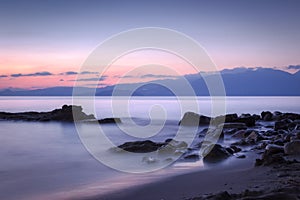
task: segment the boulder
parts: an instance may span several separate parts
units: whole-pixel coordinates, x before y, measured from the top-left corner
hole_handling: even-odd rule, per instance
[[[255,121],[256,123],[255,117],[251,116],[243,116],[238,118],[234,121],[237,122],[245,123],[246,125],[246,126],[250,127],[255,126]]]
[[[167,144],[165,143],[156,143],[149,140],[145,140],[147,141],[141,141],[127,142],[117,147],[119,148],[129,152],[138,153],[147,153],[156,151],[161,147]]]
[[[186,126],[191,126],[208,125],[210,122],[211,118],[203,115],[200,115],[196,113],[190,112],[186,112],[182,118],[179,123],[179,125]]]
[[[263,121],[272,121],[273,117],[273,114],[269,111],[264,111],[261,113],[261,117]]]
[[[207,155],[204,154],[204,158],[203,159],[204,162],[216,162],[221,161],[231,156],[231,155],[225,148],[218,144],[216,144],[212,147],[211,146],[207,147],[206,151],[209,151]]]
[[[300,140],[296,140],[289,142],[284,145],[284,150],[285,154],[292,155],[300,155]]]

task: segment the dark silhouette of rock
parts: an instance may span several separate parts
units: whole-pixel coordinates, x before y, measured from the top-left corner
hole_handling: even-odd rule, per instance
[[[93,120],[96,118],[92,115],[88,115],[83,112],[81,106],[68,105],[64,105],[61,109],[56,109],[52,111],[48,112],[30,112],[14,113],[0,112],[0,119],[5,120],[13,120],[34,121],[39,121],[43,122],[48,121],[54,121],[69,122],[78,121],[89,120]]]
[[[97,120],[98,123],[103,124],[107,124],[110,123],[108,124],[117,123],[121,123],[121,119],[119,118],[107,118],[103,119]]]
[[[246,124],[246,126],[250,127],[255,126],[255,123],[256,121],[254,116],[242,116],[238,118],[233,122],[237,122],[244,123]]]
[[[180,119],[179,125],[186,126],[191,126],[208,125],[210,122],[211,118],[203,115],[200,115],[196,113],[190,112],[186,112],[181,120]]]
[[[270,111],[263,111],[261,114],[261,116],[262,120],[267,121],[272,121],[273,115]]]
[[[231,156],[231,155],[227,150],[227,149],[218,144],[215,144],[211,150],[203,159],[204,162],[216,162],[221,161]]]
[[[167,144],[165,143],[156,143],[152,141],[148,140],[144,141],[141,141],[127,142],[117,147],[126,151],[136,153],[147,153],[151,152],[156,151],[161,147]]]

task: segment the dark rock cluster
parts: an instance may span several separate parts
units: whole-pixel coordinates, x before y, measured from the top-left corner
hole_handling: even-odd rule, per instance
[[[84,113],[82,108],[81,106],[69,105],[65,105],[61,107],[63,108],[52,110],[54,111],[46,112],[26,112],[16,113],[0,112],[0,120],[5,120],[26,121],[35,121],[42,122],[53,121],[66,122],[83,121],[89,122],[110,123],[119,123],[121,119],[117,118],[109,118],[98,120],[93,116],[95,115],[88,115]]]
[[[229,114],[212,118],[194,113],[190,112],[186,113],[178,124],[184,126],[194,126],[213,125],[208,128],[203,129],[199,134],[199,138],[204,137],[204,140],[197,143],[190,147],[179,148],[183,154],[182,159],[187,160],[191,159],[198,160],[202,155],[205,162],[216,162],[221,161],[231,156],[238,158],[244,158],[247,156],[240,153],[246,149],[253,149],[262,154],[262,158],[257,160],[256,165],[271,165],[275,163],[280,163],[285,162],[284,156],[289,155],[300,155],[300,114],[263,111],[260,115],[243,114],[239,116],[236,114]],[[155,151],[173,153],[179,149],[167,141],[160,143],[149,141],[126,142],[118,147],[124,150],[139,153],[151,152]],[[232,141],[230,145],[224,145],[223,140]],[[205,152],[200,155],[199,154],[200,147]]]

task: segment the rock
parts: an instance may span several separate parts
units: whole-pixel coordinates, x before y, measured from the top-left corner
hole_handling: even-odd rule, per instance
[[[231,145],[230,148],[235,152],[233,153],[237,153],[241,151],[242,149],[234,145]]]
[[[279,164],[286,163],[286,161],[283,156],[284,149],[283,148],[283,147],[276,145],[270,145],[270,144],[266,146],[266,149],[264,153],[263,154],[261,159],[256,159],[256,161],[255,165],[258,166],[262,165],[267,166],[275,164]]]
[[[243,159],[247,157],[243,154],[241,155],[236,155],[236,158]]]
[[[257,133],[258,132],[253,131],[247,136],[246,141],[248,143],[254,144],[263,138]]]
[[[180,119],[179,125],[186,126],[191,126],[208,125],[210,122],[211,118],[203,115],[200,115],[196,113],[190,112],[186,112],[181,120]]]
[[[238,131],[231,136],[231,138],[236,139],[242,139],[246,137],[246,130],[240,130]]]
[[[147,141],[139,141],[131,142],[127,142],[117,147],[119,148],[129,152],[140,153],[147,153],[156,151],[161,147],[167,144],[165,143],[156,143],[149,140],[145,140]]]
[[[255,126],[255,122],[256,122],[254,117],[252,116],[243,116],[238,118],[234,121],[237,122],[238,122],[246,124],[246,126],[250,127]]]
[[[110,123],[108,124],[117,123],[121,123],[121,119],[119,118],[107,118],[103,119],[97,120],[98,123],[103,124],[107,124]]]
[[[261,114],[261,117],[263,121],[272,121],[273,115],[271,112],[267,111],[263,111]]]
[[[266,166],[279,164],[286,163],[286,161],[283,156],[282,154],[263,154],[263,155],[262,159],[256,159],[255,166],[259,166],[263,165]]]
[[[295,120],[300,120],[300,114],[292,113],[283,113],[281,116],[282,119],[289,119],[294,121]]]
[[[220,124],[219,127],[222,127],[222,125],[224,129],[235,129],[233,128],[238,129],[247,129],[246,125],[244,124],[246,123],[222,123],[224,124]]]
[[[268,144],[265,149],[266,149],[267,153],[269,154],[284,153],[284,148],[281,146],[272,144]]]
[[[283,130],[287,130],[288,128],[288,123],[285,121],[277,121],[276,123],[275,121],[274,129],[275,131],[283,129]]]
[[[278,139],[274,141],[273,144],[281,146],[284,146],[285,141],[282,139]]]
[[[296,140],[292,141],[288,143],[287,142],[284,146],[284,150],[285,154],[292,155],[300,155],[300,140]]]
[[[92,115],[88,115],[83,112],[81,106],[69,105],[65,105],[60,109],[56,109],[52,111],[48,112],[30,112],[16,113],[12,113],[0,112],[0,119],[11,120],[35,121],[45,122],[48,121],[52,121],[71,122],[78,121],[91,120],[95,120],[95,117]]]
[[[256,121],[261,119],[261,116],[256,114],[253,114],[252,116]]]
[[[195,160],[195,161],[200,159],[199,155],[197,154],[192,154],[184,156],[184,159],[189,160]]]
[[[211,145],[205,149],[205,151],[203,161],[206,162],[216,162],[221,161],[231,156],[231,155],[225,148],[218,144],[216,144],[212,147]],[[206,152],[209,151],[208,154],[205,155]],[[210,150],[211,148],[211,151],[208,150]]]
[[[232,123],[237,122],[236,120],[238,119],[238,115],[236,114],[225,114],[227,115],[218,116],[212,119],[212,124],[216,125],[224,123]]]

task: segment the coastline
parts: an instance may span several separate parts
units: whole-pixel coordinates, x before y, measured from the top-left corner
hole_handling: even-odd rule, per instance
[[[214,199],[280,199],[296,199],[300,196],[299,183],[299,176],[300,165],[298,161],[294,166],[287,164],[288,165],[262,166],[258,167],[254,166],[254,160],[259,156],[252,153],[251,158],[234,162],[226,166],[219,164],[199,171],[173,176],[154,182],[137,186],[101,196],[95,196],[83,198],[73,198],[71,199],[90,200],[130,200],[134,199],[147,200],[191,200]],[[228,193],[232,197],[226,196]]]

